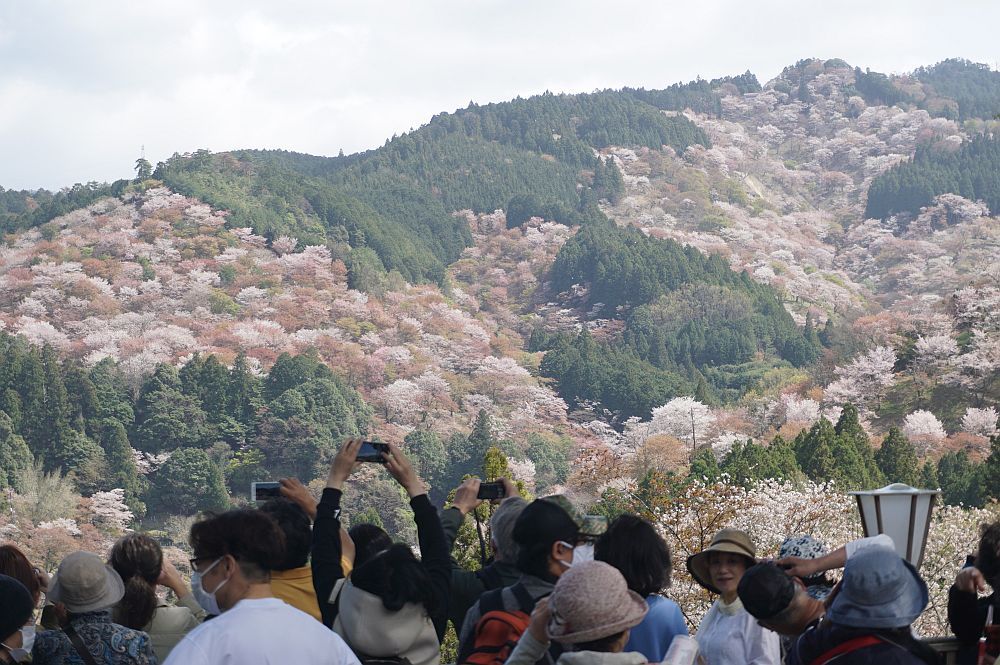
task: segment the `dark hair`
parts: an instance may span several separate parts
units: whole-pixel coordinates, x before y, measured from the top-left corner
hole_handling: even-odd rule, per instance
[[[1000,575],[1000,522],[994,522],[981,525],[981,537],[975,564],[988,582],[992,584]]]
[[[627,582],[628,588],[644,597],[660,592],[670,585],[672,568],[670,547],[649,522],[635,515],[623,514],[612,522],[605,533],[596,542],[594,551],[595,559],[610,564],[619,570]]]
[[[273,518],[258,510],[250,509],[237,509],[218,514],[209,514],[191,526],[190,541],[196,558],[217,558],[228,554],[237,560],[244,575],[252,581],[264,581],[269,577],[269,573],[283,562],[285,555],[285,536]]]
[[[558,541],[564,541],[575,546],[579,533],[579,528],[567,512],[553,502],[542,499],[537,499],[524,508],[516,520],[512,535],[519,548],[517,567],[521,572],[545,579],[550,578],[549,561],[552,545]]]
[[[791,608],[797,592],[805,588],[796,585],[793,579],[783,569],[773,562],[761,562],[748,568],[741,577],[738,583],[737,593],[745,608],[755,619],[764,620],[781,621],[781,615]]]
[[[37,603],[41,593],[41,586],[34,568],[24,553],[14,545],[7,544],[0,546],[0,573],[16,579],[29,591],[33,600]]]
[[[279,570],[289,570],[307,565],[312,542],[311,520],[304,510],[297,504],[287,499],[282,498],[270,500],[260,507],[261,511],[272,517],[284,533],[286,549],[284,560],[274,569]]]
[[[618,632],[592,641],[577,643],[572,645],[574,651],[610,652],[611,648],[621,637],[625,631]]]
[[[389,535],[381,528],[376,525],[368,523],[361,523],[351,527],[348,533],[355,545],[355,552],[354,569],[358,568],[381,552],[391,547],[393,543]]]
[[[352,572],[351,579],[353,586],[378,596],[386,610],[393,612],[398,611],[407,603],[422,604],[430,615],[436,610],[437,603],[432,590],[433,586],[429,575],[423,565],[415,556],[409,547],[403,544],[393,544],[388,549],[381,552],[370,559]]]
[[[156,583],[162,569],[163,556],[160,546],[146,534],[134,533],[123,536],[115,543],[111,550],[109,563],[121,577],[125,585],[125,594],[113,610],[114,621],[129,628],[141,631],[152,619],[157,607]]]

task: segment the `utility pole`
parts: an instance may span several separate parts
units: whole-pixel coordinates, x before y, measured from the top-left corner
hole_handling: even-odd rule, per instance
[[[697,446],[696,439],[696,435],[694,415],[693,408],[689,410],[691,422],[692,444],[692,461],[696,453]]]

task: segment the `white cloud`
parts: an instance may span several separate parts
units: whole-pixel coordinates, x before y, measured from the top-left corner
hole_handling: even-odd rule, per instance
[[[833,7],[783,1],[698,3],[576,0],[459,2],[454,0],[340,2],[233,0],[183,0],[156,4],[119,0],[91,3],[55,1],[0,3],[0,184],[8,188],[57,187],[80,181],[126,178],[142,144],[152,162],[193,149],[280,148],[329,155],[377,147],[388,137],[424,123],[437,112],[551,90],[573,92],[624,86],[662,87],[677,81],[754,71],[763,82],[802,57],[839,58],[880,71],[900,71],[958,56],[991,63],[999,57],[991,31],[1000,20],[1000,4],[961,0],[953,3],[849,0]]]

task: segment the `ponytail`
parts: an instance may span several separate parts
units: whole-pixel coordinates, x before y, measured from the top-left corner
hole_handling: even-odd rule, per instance
[[[140,576],[136,575],[125,580],[125,592],[123,598],[115,607],[113,613],[115,622],[135,630],[142,630],[151,622],[156,610],[158,603],[155,587]]]
[[[151,622],[157,607],[156,585],[162,568],[163,559],[160,545],[146,534],[132,533],[120,538],[112,548],[109,563],[121,577],[125,586],[124,596],[115,607],[113,611],[114,622],[135,630],[142,630]]]

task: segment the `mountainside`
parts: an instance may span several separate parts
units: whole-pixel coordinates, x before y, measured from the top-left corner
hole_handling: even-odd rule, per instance
[[[426,459],[436,492],[475,469],[494,443],[517,475],[540,490],[561,485],[594,499],[615,479],[702,468],[696,452],[710,450],[732,470],[753,467],[745,440],[781,441],[766,467],[787,475],[791,464],[815,480],[879,479],[857,431],[881,435],[897,425],[924,455],[986,454],[1000,394],[1000,233],[991,179],[998,121],[982,115],[1000,86],[993,71],[956,60],[894,78],[860,70],[840,61],[803,60],[762,86],[751,73],[651,90],[606,91],[584,95],[543,95],[444,114],[366,154],[324,158],[278,151],[199,152],[140,167],[140,178],[52,193],[0,191],[0,329],[49,348],[46,361],[5,334],[0,409],[12,419],[11,429],[50,470],[131,447],[148,456],[207,450],[236,495],[252,471],[318,474],[303,458],[326,460],[340,436],[358,431],[405,443]],[[70,390],[58,440],[49,440],[13,416],[35,398],[24,381],[24,363],[98,384],[109,364],[120,375],[132,415],[119,415],[125,444]],[[246,408],[210,398],[225,371],[235,391],[254,374],[265,397]],[[201,425],[180,438],[165,417],[174,406]],[[293,460],[279,453],[298,431],[316,445]],[[822,461],[846,444],[863,474]],[[932,180],[919,199],[902,194],[904,182]],[[24,465],[23,448],[12,443],[0,452]],[[907,200],[885,205],[870,219],[865,211],[881,198]],[[166,364],[206,379],[171,379]],[[831,435],[821,419],[842,422]],[[87,490],[104,489],[92,472]],[[149,474],[165,460],[144,460]]]

